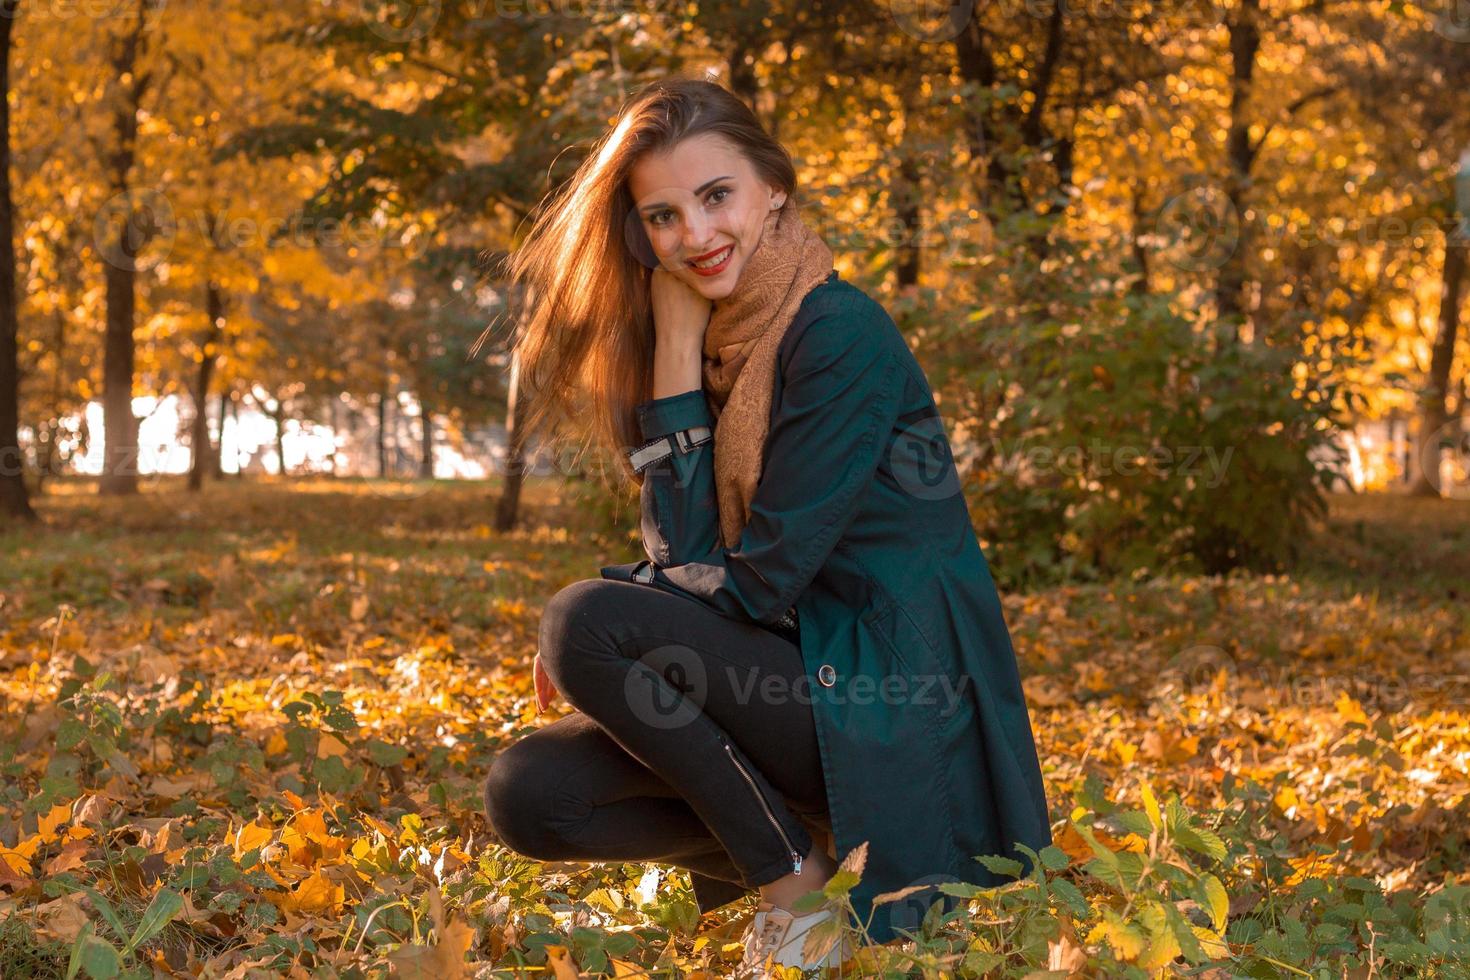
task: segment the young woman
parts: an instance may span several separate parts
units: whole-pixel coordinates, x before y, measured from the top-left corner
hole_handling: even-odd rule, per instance
[[[881,943],[918,926],[941,882],[999,883],[975,857],[1018,854],[1017,842],[1038,850],[1051,841],[1041,775],[1014,654],[925,375],[884,308],[834,272],[831,251],[798,213],[793,162],[738,98],[712,82],[668,79],[636,94],[563,190],[550,200],[512,264],[513,277],[532,288],[536,302],[518,344],[541,419],[551,405],[572,416],[581,397],[601,441],[626,453],[625,474],[640,484],[644,561],[611,566],[554,594],[542,616],[534,680],[540,707],[560,693],[578,712],[537,730],[500,753],[486,782],[487,815],[504,844],[543,860],[657,861],[689,869],[701,912],[759,889],[744,964],[836,964],[850,949],[803,959],[803,937],[832,910],[793,914],[792,902],[828,881],[839,862],[861,846],[861,878],[849,897],[871,940]],[[873,904],[878,894],[920,885],[901,900]]]

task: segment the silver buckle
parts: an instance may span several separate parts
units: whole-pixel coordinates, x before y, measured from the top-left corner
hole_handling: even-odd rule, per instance
[[[687,453],[693,448],[711,441],[712,433],[708,426],[696,426],[685,430],[679,430],[673,434],[676,445],[681,453]]]

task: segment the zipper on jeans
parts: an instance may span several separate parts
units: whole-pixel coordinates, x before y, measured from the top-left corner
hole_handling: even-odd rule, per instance
[[[723,743],[727,754],[750,786],[771,823],[776,830],[793,859],[793,874],[801,875],[803,857],[797,850],[775,816],[764,795],[750,774],[735,755],[731,746],[727,743]]]

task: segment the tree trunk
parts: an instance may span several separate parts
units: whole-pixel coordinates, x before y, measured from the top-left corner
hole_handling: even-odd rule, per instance
[[[136,155],[136,141],[142,97],[148,83],[148,75],[137,72],[139,51],[144,41],[145,22],[140,8],[138,21],[132,31],[122,39],[112,61],[115,85],[126,86],[113,105],[113,137],[116,143],[107,159],[113,201],[120,201],[120,219],[109,226],[114,236],[101,250],[104,266],[106,305],[104,353],[104,454],[99,489],[100,494],[135,494],[138,490],[137,477],[139,469],[138,424],[131,407],[135,352],[136,258],[153,233],[131,196],[131,171]]]
[[[104,462],[99,488],[102,494],[129,494],[137,492],[138,454],[138,423],[131,411],[132,383],[135,365],[135,346],[132,332],[135,313],[134,279],[132,271],[108,263],[104,269],[107,301],[104,356]],[[131,234],[124,230],[120,242],[129,238]]]
[[[759,84],[755,72],[754,59],[746,60],[751,53],[749,46],[742,40],[737,42],[727,56],[728,83],[731,91],[744,101],[754,114],[759,116],[760,110],[758,104]]]
[[[389,468],[387,442],[388,408],[388,392],[385,385],[384,390],[380,392],[378,402],[378,414],[377,449],[379,478],[386,478],[390,475]]]
[[[222,463],[223,458],[225,423],[228,409],[231,403],[229,392],[221,391],[218,398],[219,404],[218,416],[219,420],[219,442],[212,455],[210,476],[217,480],[222,478],[224,474]]]
[[[990,47],[990,39],[978,17],[972,17],[955,38],[956,64],[962,78],[976,88],[969,116],[971,125],[966,128],[966,141],[972,168],[970,175],[978,203],[977,210],[987,217],[993,227],[1023,203],[1014,197],[1020,189],[1012,180],[994,119],[1003,115],[988,101],[998,84],[998,72]]]
[[[896,266],[896,285],[899,292],[917,285],[921,269],[922,255],[921,242],[923,215],[922,175],[917,157],[911,152],[905,152],[897,169],[896,179],[891,192],[896,224],[903,229],[904,241],[898,244],[898,260]]]
[[[337,474],[337,453],[336,449],[338,429],[339,403],[338,399],[334,398],[329,401],[329,425],[333,449],[328,459],[328,473],[335,478]]]
[[[278,475],[283,479],[288,476],[284,450],[284,424],[285,420],[284,399],[280,397],[275,397],[275,408],[271,413],[275,431],[275,445],[278,456]]]
[[[523,427],[516,423],[521,403],[519,396],[520,359],[518,351],[512,351],[507,403],[506,426],[507,434],[506,468],[502,493],[497,506],[495,525],[496,530],[502,532],[511,530],[517,521],[524,471]]]
[[[1426,386],[1421,396],[1419,410],[1419,430],[1415,445],[1415,462],[1414,475],[1409,492],[1416,496],[1441,496],[1440,475],[1441,442],[1450,418],[1448,406],[1449,385],[1458,330],[1462,288],[1470,258],[1470,242],[1457,224],[1451,222],[1446,231],[1445,255],[1437,329]]]
[[[36,519],[25,487],[23,458],[19,444],[19,381],[18,336],[19,330],[15,274],[14,217],[10,180],[9,58],[12,28],[19,4],[18,0],[0,0],[0,514],[32,522]]]
[[[38,497],[44,495],[46,482],[49,476],[58,465],[59,456],[56,444],[60,434],[60,426],[57,418],[53,417],[37,425],[37,468],[35,492]]]
[[[236,443],[234,450],[236,469],[234,475],[236,479],[242,479],[244,475],[240,460],[240,448],[241,444],[239,411],[240,399],[238,392],[232,391],[229,397],[230,416],[234,425],[234,430],[236,434]]]
[[[223,297],[217,284],[211,281],[206,286],[206,309],[208,324],[201,353],[194,396],[195,408],[191,438],[191,464],[187,486],[188,490],[198,492],[201,488],[206,469],[217,470],[217,464],[210,464],[217,456],[210,439],[207,412],[209,390],[223,328],[224,310]],[[223,419],[221,415],[221,432]]]
[[[420,407],[421,448],[420,471],[420,477],[424,479],[433,479],[434,473],[434,445],[433,422],[432,414],[426,401],[421,398]]]
[[[55,330],[51,343],[55,354],[55,365],[51,381],[51,407],[48,420],[37,425],[37,468],[36,495],[43,495],[46,481],[55,474],[64,462],[57,443],[62,430],[60,419],[64,412],[62,407],[65,388],[64,367],[67,346],[66,315],[62,308],[56,307],[53,315]]]
[[[1130,232],[1130,244],[1133,257],[1138,270],[1138,277],[1129,285],[1129,292],[1134,295],[1148,295],[1150,288],[1150,261],[1149,251],[1142,241],[1147,223],[1142,191],[1135,187],[1132,196],[1132,226]]]
[[[1261,42],[1259,0],[1244,0],[1229,24],[1229,41],[1232,68],[1228,131],[1226,138],[1226,172],[1224,182],[1227,201],[1239,229],[1234,247],[1230,249],[1218,273],[1215,292],[1217,318],[1224,324],[1223,336],[1227,343],[1234,343],[1245,320],[1244,296],[1247,280],[1248,241],[1245,197],[1258,147],[1252,144],[1250,136],[1250,111],[1254,70]]]

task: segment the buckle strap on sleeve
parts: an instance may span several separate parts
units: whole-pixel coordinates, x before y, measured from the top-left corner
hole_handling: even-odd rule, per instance
[[[708,426],[698,426],[677,431],[667,436],[662,436],[650,441],[638,449],[627,452],[629,463],[636,472],[642,472],[647,466],[671,457],[676,450],[682,454],[708,442],[712,439],[712,432]]]

